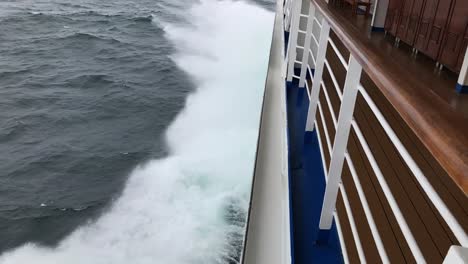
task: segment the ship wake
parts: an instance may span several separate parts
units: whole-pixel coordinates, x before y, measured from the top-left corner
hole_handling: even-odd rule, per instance
[[[97,220],[79,228],[52,249],[35,244],[28,244],[0,256],[0,263],[10,264],[31,263],[169,263],[236,263],[239,259],[251,186],[262,99],[273,21],[273,14],[261,8],[242,1],[230,1],[202,0],[189,9],[184,16],[185,24],[169,24],[158,22],[176,48],[172,60],[194,80],[196,88],[188,97],[184,108],[167,130],[166,139],[169,154],[166,158],[147,162],[133,171],[121,195],[108,210]],[[157,119],[157,116],[149,116],[148,120]]]

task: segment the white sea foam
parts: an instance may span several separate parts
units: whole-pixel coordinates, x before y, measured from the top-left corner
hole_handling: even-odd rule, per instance
[[[173,56],[174,61],[195,80],[197,88],[188,98],[184,109],[166,131],[169,154],[165,159],[151,161],[134,170],[121,196],[107,212],[95,222],[79,228],[54,248],[47,248],[34,244],[28,244],[0,256],[0,263],[11,264],[35,263],[39,264],[64,263],[161,263],[165,264],[198,263],[222,263],[235,254],[236,248],[231,243],[232,236],[242,236],[244,227],[229,220],[227,208],[243,211],[247,209],[255,153],[260,111],[272,29],[273,14],[253,5],[240,1],[230,1],[203,0],[187,12],[186,17],[191,26],[164,25],[167,36],[178,49]],[[159,117],[151,115],[148,119]]]

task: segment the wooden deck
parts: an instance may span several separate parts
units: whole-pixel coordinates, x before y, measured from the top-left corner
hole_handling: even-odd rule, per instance
[[[411,48],[406,44],[402,42],[398,47],[394,47],[394,37],[383,32],[371,32],[371,23],[372,17],[366,17],[361,15],[355,16],[349,8],[345,8],[333,7],[338,12],[346,19],[346,21],[359,31],[369,40],[368,44],[372,45],[381,51],[390,60],[395,62],[407,71],[408,75],[417,76],[418,81],[427,87],[428,91],[435,94],[456,111],[468,118],[468,95],[457,93],[455,89],[457,81],[458,75],[445,68],[439,72],[436,68],[436,62],[432,59],[423,54],[419,54],[413,57]]]
[[[416,179],[407,166],[362,96],[358,95],[354,117],[362,131],[393,194],[425,258],[431,263],[441,263],[451,245],[458,245],[457,240]],[[406,123],[398,112],[364,71],[361,82],[430,182],[466,231],[468,231],[468,198],[431,154],[418,137]],[[395,62],[425,85],[428,93],[434,93],[455,111],[468,119],[468,96],[455,93],[456,76],[448,71],[434,72],[435,63],[421,55],[416,58],[410,56],[410,51],[404,47],[394,48],[391,37],[385,37],[383,33],[371,33],[366,29],[368,21],[362,16],[353,16],[349,11],[340,10],[345,17],[370,40],[370,45],[374,45]],[[348,143],[348,149],[379,232],[391,263],[414,263],[415,260],[372,168],[355,133],[352,129]],[[352,210],[360,240],[364,241],[363,248],[367,262],[380,264],[381,260],[367,220],[364,211],[360,197],[353,181],[349,167],[345,161],[342,178]],[[347,253],[351,263],[359,263],[359,257],[343,201],[340,194],[337,204],[337,209],[343,231]],[[340,62],[333,49],[329,45],[326,56],[342,92],[347,71]],[[338,116],[341,102],[327,67],[324,68],[323,81],[330,100],[333,108],[334,115]],[[320,93],[320,102],[326,127],[332,143],[335,135],[334,124],[323,89]],[[327,149],[325,140],[326,136],[322,122],[321,114],[317,113],[317,123],[325,158],[326,166],[330,165],[330,154]],[[332,32],[331,38],[346,59],[350,53],[337,36]],[[307,80],[311,88],[311,80]]]

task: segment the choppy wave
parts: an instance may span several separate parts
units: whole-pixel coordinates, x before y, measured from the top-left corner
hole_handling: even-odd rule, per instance
[[[67,36],[61,37],[60,39],[64,40],[83,41],[107,41],[117,43],[121,43],[120,41],[114,38],[108,37],[104,37],[93,34],[88,33],[76,32],[78,33],[74,33]]]
[[[0,208],[0,212],[2,212],[2,218],[9,220],[33,219],[37,219],[49,217],[54,215],[58,212],[79,212],[90,209],[93,209],[101,204],[97,203],[90,205],[78,205],[74,207],[70,207],[58,206],[54,204],[44,203],[40,203],[36,207],[22,206],[13,205],[7,206],[3,206]]]
[[[71,22],[86,21],[92,19],[92,22],[97,23],[110,23],[112,19],[121,19],[130,21],[138,23],[148,23],[152,22],[153,16],[154,14],[149,13],[145,16],[141,16],[129,14],[117,13],[106,13],[101,11],[89,10],[75,11],[77,10],[71,9],[73,10],[68,12],[64,11],[26,11],[27,16],[22,15],[24,14],[19,13],[14,16],[10,16],[5,18],[0,17],[0,21],[5,22],[22,22],[26,21],[31,18],[38,21],[50,23],[55,21],[58,22]],[[152,11],[155,13],[160,14],[160,11]]]
[[[67,80],[68,83],[76,87],[85,88],[87,88],[91,86],[94,86],[94,84],[97,84],[102,87],[110,84],[114,83],[110,76],[105,74],[88,74],[84,75],[81,75]]]
[[[149,16],[142,17],[138,17],[132,18],[133,21],[138,22],[145,22],[149,23],[152,22],[153,18],[153,15],[149,15]]]
[[[10,264],[31,263],[143,263],[162,263],[167,264],[198,263],[202,264],[238,262],[242,241],[255,153],[260,113],[272,28],[273,14],[253,5],[240,1],[230,1],[203,0],[185,13],[189,25],[169,24],[162,22],[166,35],[177,48],[172,60],[195,80],[197,88],[187,99],[185,107],[168,129],[166,135],[166,141],[169,151],[167,158],[151,161],[136,168],[132,173],[121,196],[106,213],[94,222],[79,228],[54,248],[43,247],[36,244],[28,244],[0,256],[0,263]],[[147,116],[151,120],[157,116]]]

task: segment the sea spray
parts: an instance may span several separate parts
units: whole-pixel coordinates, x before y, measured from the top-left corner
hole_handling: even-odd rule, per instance
[[[203,0],[188,10],[185,17],[186,25],[163,24],[167,37],[176,46],[176,53],[171,56],[178,66],[191,76],[197,87],[187,99],[185,107],[167,130],[166,137],[169,154],[163,159],[151,161],[136,168],[131,175],[121,196],[104,215],[94,222],[79,228],[53,249],[34,244],[28,244],[0,256],[0,263],[10,264],[37,263],[162,263],[167,264],[194,263],[225,263],[238,261],[241,241],[243,235],[253,169],[262,98],[272,30],[273,14],[258,7],[241,1],[227,1]],[[149,120],[158,116],[148,116]]]

